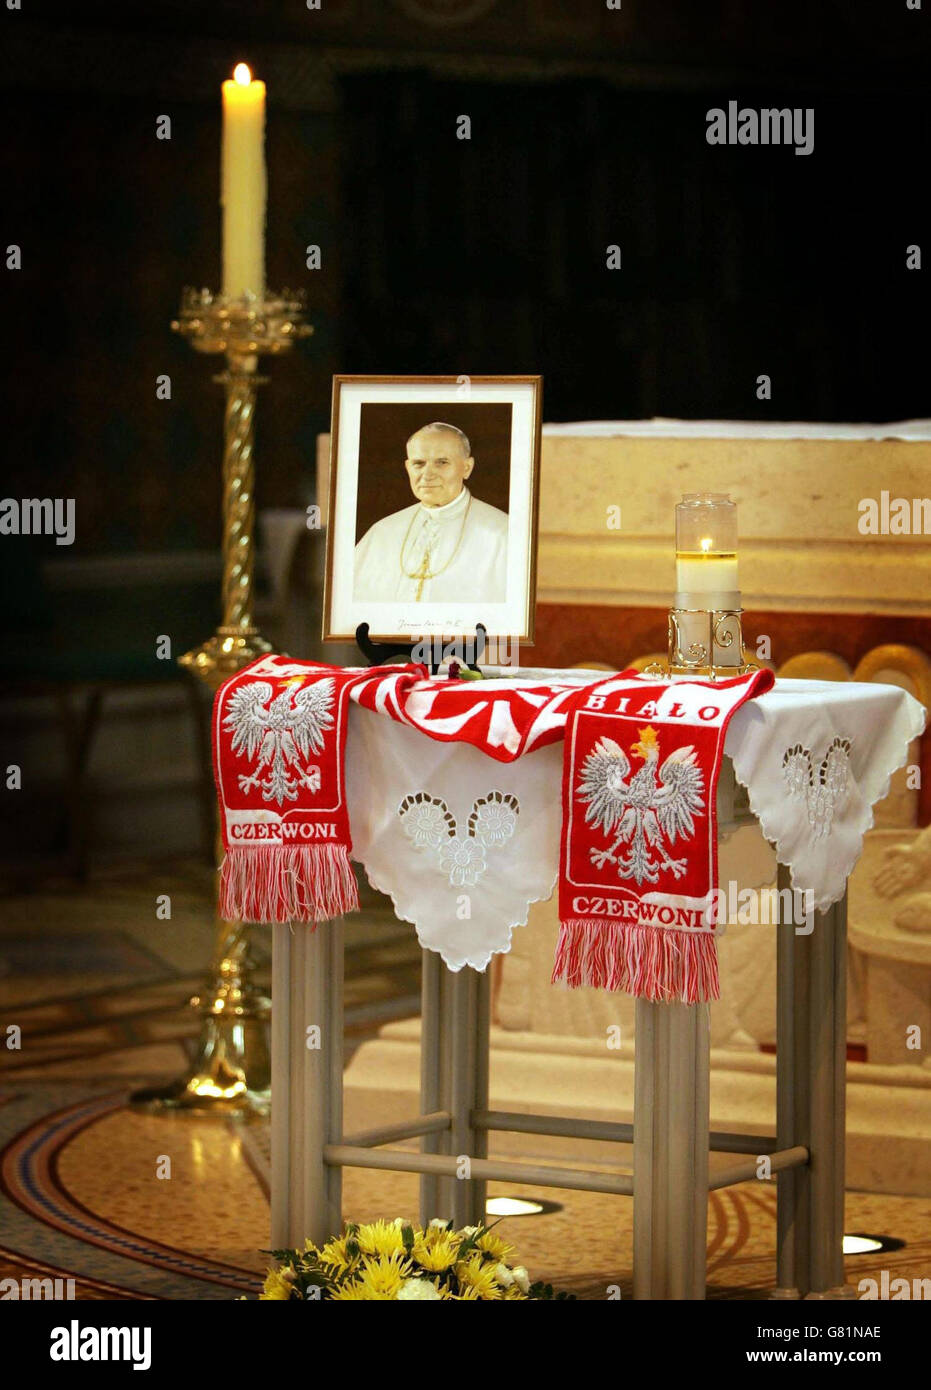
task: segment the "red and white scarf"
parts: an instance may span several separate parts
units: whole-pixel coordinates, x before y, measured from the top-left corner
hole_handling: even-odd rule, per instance
[[[221,872],[220,913],[227,920],[316,923],[358,908],[344,781],[344,757],[349,699],[441,741],[465,741],[499,762],[509,762],[565,737],[563,826],[559,881],[561,929],[554,978],[569,984],[621,988],[652,999],[704,1000],[718,995],[713,923],[701,917],[717,884],[715,793],[727,721],[740,704],[773,684],[769,671],[720,682],[656,682],[631,672],[583,685],[557,678],[546,682],[429,680],[424,667],[339,668],[270,655],[255,662],[219,687],[214,706],[213,746],[225,855]]]
[[[426,675],[425,667],[335,668],[273,655],[259,658],[220,686],[214,699],[213,752],[225,855],[220,873],[219,910],[222,919],[261,923],[294,921],[316,923],[359,909],[357,883],[350,864],[351,835],[343,781],[349,693],[356,684],[391,673],[409,686]]]
[[[566,723],[559,886],[560,929],[553,979],[574,987],[586,985],[626,992],[655,1001],[699,1002],[720,996],[716,947],[717,863],[716,787],[728,721],[741,703],[771,687],[773,674],[764,669],[747,676],[713,682],[610,678],[579,693],[572,702]]]

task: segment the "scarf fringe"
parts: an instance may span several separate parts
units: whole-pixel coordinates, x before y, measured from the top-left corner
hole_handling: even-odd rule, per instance
[[[304,922],[312,924],[344,915],[359,908],[357,881],[350,864],[347,845],[334,843],[315,845],[287,846],[236,846],[228,849],[220,870],[219,910],[222,920],[256,923]]]
[[[611,990],[622,990],[655,1002],[704,1002],[718,999],[720,992],[715,934],[708,932],[694,933],[671,929],[589,919],[569,919],[561,923],[552,980],[574,988],[588,986]]]

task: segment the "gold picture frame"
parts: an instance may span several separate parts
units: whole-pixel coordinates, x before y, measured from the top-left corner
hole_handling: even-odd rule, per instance
[[[542,423],[542,375],[407,376],[339,374],[333,378],[322,635],[324,641],[352,641],[360,623],[368,623],[371,640],[409,645],[426,638],[473,637],[480,622],[490,638],[533,644],[535,620],[540,458]],[[408,572],[403,562],[404,540],[421,514],[440,510],[418,493],[405,453],[408,440],[435,423],[471,444],[460,491],[470,494],[458,539],[466,538],[457,569],[448,573],[444,597],[424,597],[425,583],[439,574]],[[481,563],[486,537],[494,534],[494,576]],[[466,590],[469,573],[482,576],[474,600]],[[508,519],[502,534],[501,512]]]

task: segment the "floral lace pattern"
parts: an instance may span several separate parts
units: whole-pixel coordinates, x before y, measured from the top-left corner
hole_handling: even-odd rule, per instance
[[[514,835],[520,805],[513,794],[493,790],[475,799],[467,823],[467,835],[459,835],[457,821],[444,800],[422,791],[406,795],[397,808],[404,832],[417,848],[430,851],[435,855],[437,868],[453,887],[475,885],[487,869],[486,851],[502,846]]]
[[[804,800],[809,822],[816,837],[821,838],[830,834],[836,809],[841,805],[848,789],[850,774],[849,756],[851,748],[851,739],[835,737],[817,768],[809,750],[798,743],[786,749],[782,760],[783,774],[790,795]]]

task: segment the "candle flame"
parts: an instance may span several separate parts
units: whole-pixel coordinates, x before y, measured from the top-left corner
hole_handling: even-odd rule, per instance
[[[237,84],[245,86],[249,85],[252,80],[252,73],[248,64],[241,62],[236,65],[233,72],[233,78]]]
[[[711,537],[703,537],[700,541],[701,550],[706,553],[711,550],[713,542]]]

